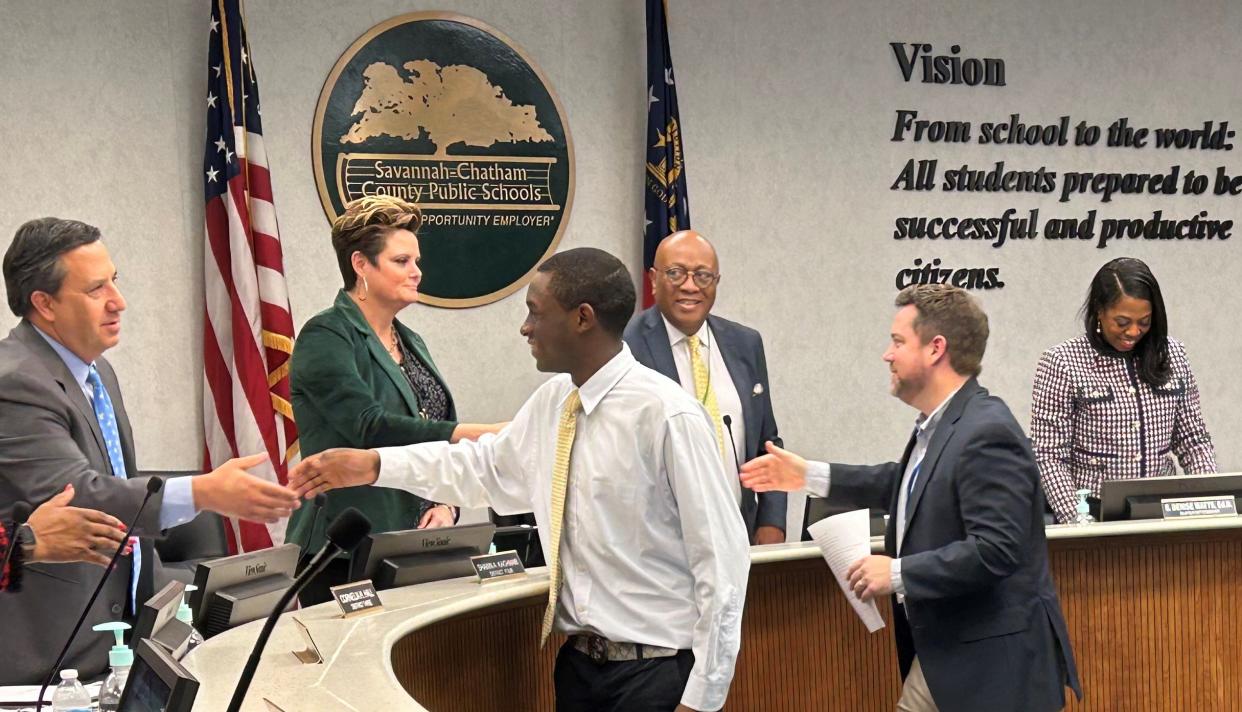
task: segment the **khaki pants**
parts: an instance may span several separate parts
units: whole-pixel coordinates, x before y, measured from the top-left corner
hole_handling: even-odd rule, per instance
[[[904,682],[902,693],[897,703],[896,712],[938,712],[938,708],[933,700],[923,673],[919,659],[916,657]]]

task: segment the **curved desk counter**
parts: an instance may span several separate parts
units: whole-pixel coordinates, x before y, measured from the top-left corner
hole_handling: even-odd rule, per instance
[[[1242,712],[1242,518],[1165,521],[1048,528],[1051,560],[1087,698],[1071,705],[1068,710],[1202,710]],[[243,709],[256,711],[403,710],[455,710],[486,712],[553,709],[552,667],[559,638],[538,650],[538,632],[548,584],[544,569],[534,569],[526,579],[485,584],[459,579],[382,592],[384,611],[344,620],[334,602],[285,615],[276,627]],[[754,548],[741,649],[727,710],[893,710],[899,686],[894,646],[889,629],[870,635],[852,613],[813,544],[788,544]],[[201,683],[195,710],[224,710],[261,623],[252,623],[211,639],[185,660]],[[306,647],[292,620],[295,616],[305,624],[325,659],[323,664],[301,664],[290,652]],[[886,601],[880,605],[886,621],[892,616]]]

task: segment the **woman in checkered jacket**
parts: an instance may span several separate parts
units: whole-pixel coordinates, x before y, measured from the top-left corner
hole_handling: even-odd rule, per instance
[[[1119,258],[1106,263],[1093,278],[1083,310],[1085,333],[1047,350],[1040,359],[1034,381],[1031,420],[1031,438],[1047,499],[1059,522],[1072,522],[1077,517],[1078,489],[1091,489],[1088,499],[1097,518],[1101,481],[1174,475],[1173,456],[1187,474],[1214,473],[1216,468],[1213,445],[1201,412],[1197,385],[1181,342],[1168,337],[1166,315],[1158,283],[1144,262],[1131,258]]]

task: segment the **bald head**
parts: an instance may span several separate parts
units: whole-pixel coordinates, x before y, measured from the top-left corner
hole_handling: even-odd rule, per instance
[[[707,239],[694,230],[684,230],[669,235],[658,245],[650,275],[654,289],[656,305],[665,318],[683,333],[690,335],[698,332],[714,304],[719,276],[718,258],[715,249]]]

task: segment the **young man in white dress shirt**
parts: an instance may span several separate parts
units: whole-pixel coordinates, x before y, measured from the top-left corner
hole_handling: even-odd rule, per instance
[[[332,488],[370,484],[402,488],[429,499],[472,507],[490,506],[499,513],[535,511],[552,580],[543,636],[553,629],[570,636],[558,655],[555,673],[558,711],[716,710],[724,705],[738,651],[749,564],[748,538],[731,487],[724,476],[715,430],[704,408],[674,382],[636,362],[621,336],[635,306],[635,290],[625,266],[613,256],[590,247],[556,254],[541,265],[527,292],[528,315],[521,328],[540,371],[560,373],[538,389],[501,433],[455,444],[439,442],[373,450],[329,450],[303,461],[290,476],[290,485],[307,499]]]

